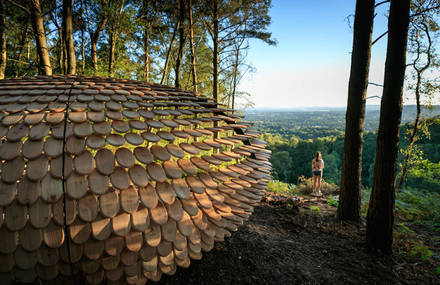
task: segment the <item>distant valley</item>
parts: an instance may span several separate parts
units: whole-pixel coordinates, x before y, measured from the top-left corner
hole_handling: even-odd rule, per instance
[[[345,127],[345,107],[308,107],[306,108],[284,109],[254,109],[244,111],[245,120],[254,123],[254,128],[263,133],[280,134],[282,137],[287,138],[293,135],[302,139],[312,139],[320,137],[343,135]],[[366,132],[376,131],[378,127],[380,115],[380,105],[368,105],[366,109],[366,114],[364,126]],[[416,105],[405,105],[402,114],[402,124],[414,121],[416,114]],[[422,112],[422,117],[432,117],[440,115],[440,106],[436,105],[429,109],[424,108]]]

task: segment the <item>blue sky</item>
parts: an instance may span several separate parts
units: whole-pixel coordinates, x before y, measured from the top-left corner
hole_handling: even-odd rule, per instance
[[[269,46],[260,41],[252,40],[248,58],[249,62],[256,68],[255,72],[244,77],[240,85],[240,90],[250,92],[256,107],[281,107],[285,108],[311,106],[345,106],[346,102],[350,67],[353,31],[349,24],[348,15],[354,15],[355,5],[355,0],[273,0],[270,12],[272,23],[268,30],[272,32],[273,36],[278,42],[277,46]],[[385,37],[373,46],[370,76],[370,81],[381,83],[383,79],[383,72],[387,38]],[[376,9],[377,15],[375,19],[373,39],[387,30],[387,15],[388,3]],[[370,86],[368,96],[381,95],[381,88]],[[370,99],[367,104],[379,104],[378,99]],[[353,17],[350,17],[350,23],[353,24]]]

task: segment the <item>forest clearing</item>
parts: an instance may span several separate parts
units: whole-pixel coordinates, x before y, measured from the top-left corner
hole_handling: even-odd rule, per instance
[[[440,7],[438,0],[328,0],[307,1],[253,0],[0,0],[0,284],[11,284],[231,284],[440,284],[440,75],[439,71]]]

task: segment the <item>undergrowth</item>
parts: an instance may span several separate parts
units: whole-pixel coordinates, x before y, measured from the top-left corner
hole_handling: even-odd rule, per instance
[[[425,242],[420,234],[413,229],[422,227],[430,232],[440,233],[440,193],[408,188],[397,191],[395,198],[395,209],[394,213],[395,217],[394,237],[394,241],[397,247],[405,252],[409,257],[419,259],[431,261],[440,260],[438,254],[434,253]],[[371,189],[362,191],[362,198],[361,213],[366,218]],[[440,274],[440,267],[438,267],[436,274]]]
[[[284,195],[290,195],[292,196],[297,194],[298,193],[295,185],[283,182],[276,180],[270,180],[267,186],[267,190],[274,193]]]
[[[426,229],[430,232],[440,233],[440,194],[438,193],[408,188],[400,190],[396,193],[395,202],[395,218],[394,241],[397,248],[406,254],[411,258],[424,260],[435,263],[440,261],[440,254],[432,251],[427,244],[427,240],[415,231],[416,227]],[[313,180],[310,178],[300,177],[298,180],[298,185],[290,184],[275,180],[270,181],[268,187],[268,191],[278,194],[291,196],[306,195],[311,193],[313,189]],[[327,204],[334,207],[338,207],[338,200],[334,198],[332,194],[336,194],[339,186],[322,181],[322,192],[329,194],[327,198]],[[361,215],[366,218],[371,189],[363,189],[361,192]],[[316,206],[312,206],[311,211],[319,215],[321,210]],[[433,273],[440,275],[440,266],[436,266],[436,271]]]

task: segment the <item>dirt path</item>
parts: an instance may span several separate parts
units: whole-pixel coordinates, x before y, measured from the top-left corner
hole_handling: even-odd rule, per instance
[[[374,257],[364,252],[363,242],[365,233],[364,227],[342,226],[334,220],[331,210],[319,212],[307,210],[307,202],[305,208],[301,208],[299,215],[297,210],[286,205],[274,206],[264,203],[256,209],[249,221],[223,243],[217,243],[212,252],[204,253],[202,261],[193,261],[188,269],[179,268],[175,276],[163,276],[159,284],[440,284],[440,279],[432,273],[432,268],[413,262],[409,262],[405,256],[396,253],[393,258],[387,257]],[[318,203],[324,210],[328,210],[327,205]]]

